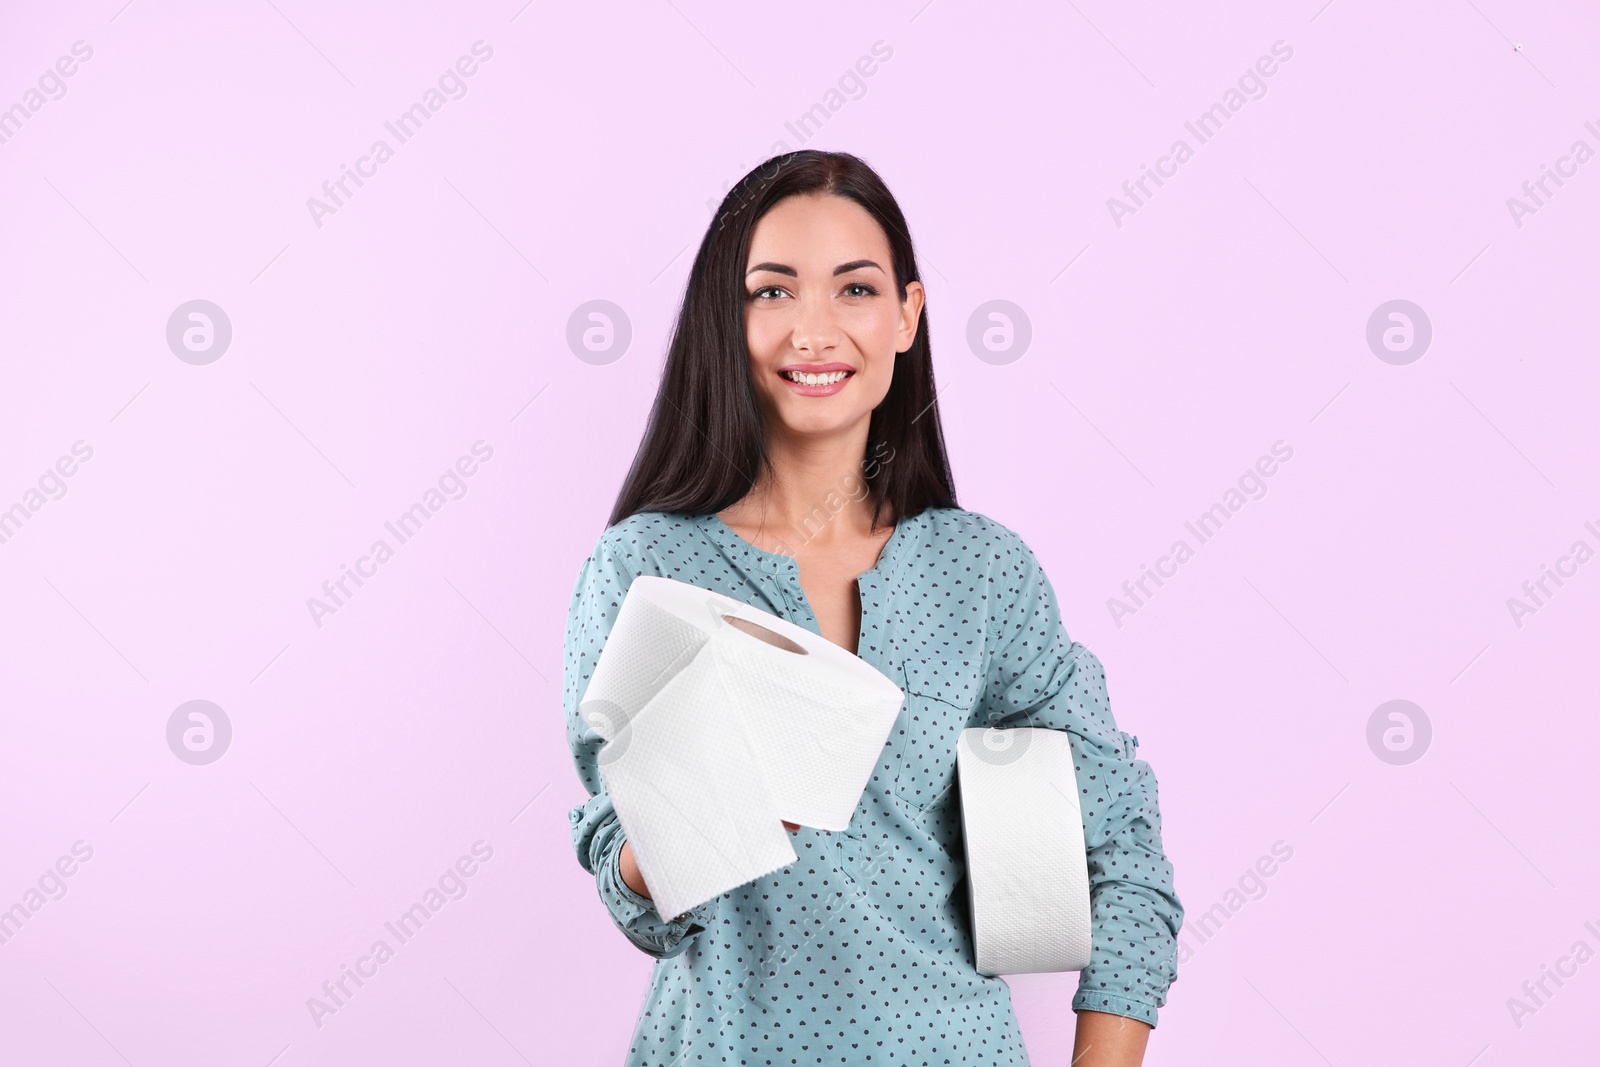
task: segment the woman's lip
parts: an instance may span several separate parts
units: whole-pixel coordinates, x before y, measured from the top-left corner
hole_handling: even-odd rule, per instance
[[[846,374],[843,378],[830,384],[822,385],[807,385],[796,381],[781,373],[778,375],[789,389],[803,396],[827,396],[835,394],[847,386],[855,378],[853,373]]]
[[[779,368],[779,373],[794,372],[813,374],[824,374],[839,371],[854,371],[855,367],[839,362],[817,365],[790,365]]]

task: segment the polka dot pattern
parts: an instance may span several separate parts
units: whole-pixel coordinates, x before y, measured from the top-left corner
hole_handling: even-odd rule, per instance
[[[607,529],[580,570],[571,599],[566,639],[564,695],[568,738],[577,771],[591,798],[569,812],[574,849],[619,931],[657,962],[630,1046],[627,1067],[828,1065],[832,1064],[1023,1065],[1029,1062],[1004,979],[977,974],[969,925],[955,767],[955,739],[966,726],[1036,726],[1070,733],[1088,850],[1094,945],[1071,1008],[1124,1015],[1154,1025],[1176,971],[1176,938],[1183,912],[1161,844],[1156,779],[1111,714],[1102,663],[1061,625],[1054,591],[1032,552],[1014,532],[977,512],[936,507],[900,521],[873,568],[858,579],[863,607],[858,655],[901,684],[908,697],[848,830],[831,833],[804,827],[792,835],[797,862],[668,920],[620,879],[618,856],[624,837],[595,764],[602,739],[577,716],[578,703],[631,580],[640,573],[665,576],[722,592],[819,633],[793,558],[757,549],[715,517],[643,512]]]

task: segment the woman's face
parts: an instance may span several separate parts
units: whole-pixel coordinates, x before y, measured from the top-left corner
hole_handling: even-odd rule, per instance
[[[896,354],[911,347],[925,296],[920,282],[908,283],[905,304],[897,299],[888,239],[872,215],[851,199],[827,193],[790,196],[774,205],[753,227],[747,261],[745,329],[757,397],[769,422],[791,435],[830,436],[861,429],[888,392]],[[812,375],[811,383],[794,380],[798,373]]]

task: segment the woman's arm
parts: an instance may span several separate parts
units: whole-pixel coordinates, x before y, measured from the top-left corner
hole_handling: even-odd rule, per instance
[[[1184,913],[1173,887],[1173,870],[1163,851],[1155,775],[1146,762],[1135,758],[1136,739],[1119,729],[1112,714],[1102,664],[1088,648],[1070,638],[1062,625],[1053,588],[1029,547],[1008,530],[1008,548],[989,570],[984,693],[968,726],[1037,727],[1068,732],[1079,790],[1090,891],[1092,941],[1091,962],[1082,970],[1072,1008],[1079,1013],[1079,1037],[1102,1048],[1118,1049],[1137,1036],[1140,1049],[1176,976],[1176,938]],[[1091,1018],[1097,1014],[1124,1018],[1146,1025],[1122,1029]]]
[[[1124,1016],[1093,1011],[1078,1011],[1071,1067],[1141,1067],[1151,1027],[1144,1023]]]
[[[569,745],[578,774],[590,795],[587,801],[569,810],[572,844],[581,867],[595,876],[598,893],[617,928],[639,949],[654,958],[669,958],[686,950],[690,938],[709,923],[717,903],[714,899],[683,915],[665,919],[659,915],[647,893],[609,796],[604,791],[596,757],[605,741],[579,713],[580,701],[634,575],[603,536],[580,570],[570,603],[565,642],[564,698]]]

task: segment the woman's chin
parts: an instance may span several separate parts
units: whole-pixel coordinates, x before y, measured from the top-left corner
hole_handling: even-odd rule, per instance
[[[853,406],[847,408],[843,405],[830,406],[830,410],[822,410],[818,407],[789,403],[779,405],[777,413],[778,419],[786,433],[796,437],[821,438],[849,435],[865,422],[871,412],[858,412]]]

